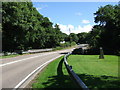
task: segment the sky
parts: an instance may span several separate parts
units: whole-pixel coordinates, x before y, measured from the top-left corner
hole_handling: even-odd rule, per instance
[[[48,17],[49,19],[53,24],[53,25],[58,24],[60,29],[62,32],[67,34],[72,33],[76,33],[87,32],[91,31],[92,27],[95,25],[94,20],[95,15],[93,14],[100,8],[98,7],[104,6],[109,4],[114,5],[118,4],[118,2],[33,2],[33,5],[39,12],[41,14],[45,17]]]

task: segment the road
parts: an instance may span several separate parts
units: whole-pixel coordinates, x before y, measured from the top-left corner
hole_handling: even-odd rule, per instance
[[[74,49],[67,49],[65,50],[56,51],[48,52],[41,53],[26,55],[24,55],[11,58],[4,59],[0,59],[0,63],[3,63],[0,66],[1,69],[2,67],[2,88],[17,88],[19,87],[24,88],[26,85],[22,82],[26,81],[28,84],[30,80],[30,78],[28,80],[29,75],[30,77],[34,76],[35,76],[34,73],[35,72],[37,73],[38,71],[34,71],[40,69],[38,70],[40,71],[45,65],[46,65],[51,61],[52,61],[57,58],[65,54],[62,53],[73,51],[72,50]],[[33,79],[32,77],[31,79]]]

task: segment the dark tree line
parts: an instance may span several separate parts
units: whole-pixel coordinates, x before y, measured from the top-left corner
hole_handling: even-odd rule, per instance
[[[89,33],[81,33],[77,34],[78,38],[79,38],[78,43],[86,43],[90,44],[91,47],[95,53],[98,53],[99,51],[99,47],[103,47],[105,54],[120,54],[120,4],[114,6],[112,5],[107,5],[103,7],[101,7],[94,13],[95,17],[95,23],[97,23],[97,25],[95,25]]]
[[[33,6],[32,2],[3,2],[2,5],[2,40],[2,50],[5,51],[14,52],[16,50],[23,50],[32,49],[37,48],[35,49],[44,48],[50,48],[54,47],[59,46],[61,41],[64,41],[64,39],[66,36],[66,34],[62,33],[60,30],[58,25],[56,24],[53,28],[53,23],[46,17],[45,17],[38,12]]]

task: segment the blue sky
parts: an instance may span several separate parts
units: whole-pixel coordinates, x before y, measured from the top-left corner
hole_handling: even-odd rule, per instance
[[[75,33],[86,32],[90,31],[93,25],[95,25],[94,20],[94,16],[93,12],[94,14],[98,9],[100,6],[104,6],[109,4],[114,5],[119,3],[117,2],[33,2],[34,7],[36,7],[39,12],[44,16],[49,18],[51,22],[53,22],[55,24],[59,24],[61,31],[65,33],[69,34],[69,30],[70,28],[71,32]]]

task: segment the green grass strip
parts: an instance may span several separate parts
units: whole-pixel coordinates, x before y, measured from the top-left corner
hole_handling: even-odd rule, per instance
[[[120,83],[120,79],[118,77],[118,64],[119,66],[118,62],[120,62],[120,59],[119,61],[118,56],[109,55],[105,55],[105,59],[99,59],[99,56],[97,55],[70,55],[68,59],[68,63],[73,66],[73,69],[77,74],[83,81],[88,87],[93,89],[94,88],[120,88],[119,83]]]
[[[4,56],[0,56],[0,59],[5,58],[9,58],[19,56],[19,54],[14,54],[16,55],[10,55]]]
[[[68,74],[65,66],[63,62],[63,57],[61,57],[57,59],[49,64],[38,76],[35,80],[34,82],[36,82],[32,84],[32,88],[72,88],[76,87],[72,81],[71,80]]]

